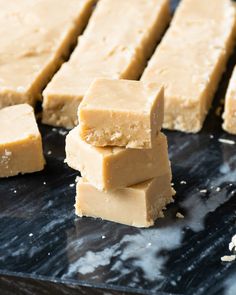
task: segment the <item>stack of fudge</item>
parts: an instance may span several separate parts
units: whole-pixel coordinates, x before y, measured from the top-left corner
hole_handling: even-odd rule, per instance
[[[172,198],[175,193],[171,186],[172,177],[168,153],[167,139],[160,131],[163,122],[164,110],[164,90],[155,84],[149,84],[139,81],[103,79],[95,79],[89,88],[78,110],[79,125],[70,131],[66,139],[66,161],[70,167],[80,171],[82,177],[78,181],[76,187],[76,202],[75,206],[77,215],[94,217],[139,227],[148,227],[153,225],[156,218],[163,216],[163,211],[168,203],[172,202]]]

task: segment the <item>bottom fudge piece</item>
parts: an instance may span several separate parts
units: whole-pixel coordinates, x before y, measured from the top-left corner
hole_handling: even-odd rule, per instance
[[[87,143],[80,138],[78,134],[78,127],[76,127],[66,136],[66,160],[68,165],[72,168],[80,171],[82,176],[95,186],[98,190],[111,190],[113,189],[127,187],[170,172],[171,171],[168,156],[167,140],[164,134],[160,133],[156,136],[152,149],[135,149],[116,147],[95,147]]]
[[[0,110],[0,177],[7,177],[19,174],[29,173],[39,171],[43,169],[45,163],[42,146],[42,140],[35,118],[33,108],[26,104],[21,104],[19,105],[11,106]]]
[[[169,173],[127,188],[122,188],[107,192],[101,192],[94,187],[84,179],[80,178],[77,184],[77,192],[75,208],[77,216],[86,216],[98,218],[138,227],[149,227],[153,225],[155,220],[159,217],[163,217],[163,211],[168,203],[173,202],[173,196],[175,193],[171,186],[171,175]]]
[[[225,110],[223,116],[224,121],[223,125],[223,129],[228,132],[232,134],[236,134],[236,68],[235,66],[227,91],[225,101]]]

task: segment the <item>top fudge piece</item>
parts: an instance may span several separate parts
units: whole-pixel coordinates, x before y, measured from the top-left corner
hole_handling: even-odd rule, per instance
[[[95,0],[29,0],[12,0],[10,1],[0,0],[0,34],[1,38],[0,55],[0,108],[16,104],[28,103],[34,105],[36,100],[40,99],[42,90],[62,63],[65,57],[69,56],[71,46],[75,44],[78,36],[84,28],[91,13]]]
[[[223,127],[224,130],[232,134],[236,134],[236,66],[235,66],[227,91],[225,99],[225,108],[223,116],[224,120]]]
[[[22,104],[4,108],[0,110],[0,177],[7,177],[16,175],[20,173],[23,174],[43,170],[45,162],[43,156],[42,141],[35,118],[33,108],[26,104]]]
[[[163,89],[153,84],[148,85],[139,81],[122,80],[100,79],[96,79],[91,85],[78,110],[78,115],[80,124],[79,127],[80,136],[86,142],[95,146],[124,146],[128,148],[151,148],[157,133],[161,128],[163,121],[164,108]]]
[[[165,110],[163,127],[186,132],[198,132],[202,127],[205,118],[211,105],[212,100],[222,74],[225,69],[226,63],[234,45],[236,32],[235,25],[236,25],[235,2],[228,0],[182,0],[175,14],[170,27],[157,48],[142,76],[141,80],[145,82],[155,82],[160,85],[164,85],[165,91]]]

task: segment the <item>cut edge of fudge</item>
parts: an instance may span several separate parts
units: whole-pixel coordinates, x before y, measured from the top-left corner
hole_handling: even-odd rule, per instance
[[[223,115],[224,122],[223,122],[222,126],[225,131],[232,134],[236,134],[236,66],[235,66],[228,86],[225,98],[225,109]]]

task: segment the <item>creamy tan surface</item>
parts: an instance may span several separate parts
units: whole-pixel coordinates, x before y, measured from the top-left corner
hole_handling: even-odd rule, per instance
[[[156,218],[163,217],[163,211],[168,203],[173,201],[174,190],[172,189],[170,184],[171,178],[171,174],[166,174],[131,187],[118,189],[107,192],[102,192],[98,190],[90,184],[84,179],[81,178],[77,184],[77,192],[75,208],[76,208],[76,214],[80,216],[87,216],[105,219],[116,222],[138,227],[148,227],[153,225]]]
[[[223,129],[228,132],[234,134],[236,134],[236,67],[235,67],[230,80],[225,99],[225,108],[223,116],[224,121],[223,125]]]
[[[169,29],[155,52],[142,76],[141,80],[147,82],[154,82],[165,86],[165,106],[164,127],[170,129],[174,129],[187,132],[198,132],[201,128],[210,106],[214,94],[234,44],[236,31],[235,24],[235,6],[231,0],[182,0]]]
[[[79,129],[81,138],[91,145],[98,146],[123,146],[129,148],[151,148],[157,133],[161,128],[163,122],[164,108],[164,95],[163,88],[157,87],[157,85],[146,85],[145,83],[138,81],[122,80],[98,79],[93,82],[79,107],[78,113],[79,123]]]
[[[100,0],[91,18],[83,36],[79,38],[79,43],[72,55],[69,62],[65,63],[52,80],[44,91],[43,116],[43,122],[51,125],[62,126],[70,128],[77,124],[77,109],[89,86],[93,79],[101,77],[105,78],[124,79],[138,79],[144,68],[147,60],[151,54],[157,41],[161,36],[169,21],[169,0],[121,0],[117,1],[111,0]]]
[[[96,0],[63,0],[9,0],[11,1],[0,0],[0,34],[1,38],[0,53],[0,108],[7,106],[26,102],[30,104],[34,105],[35,101],[40,98],[41,92],[51,77],[62,63],[64,57],[68,56],[70,48],[76,41],[78,35],[84,27],[90,15],[92,6]]]
[[[82,176],[84,177],[99,190],[106,190],[125,187],[132,185],[163,174],[170,173],[170,166],[168,158],[167,143],[166,137],[161,133],[157,136],[152,149],[129,149],[118,147],[95,147],[86,143],[78,135],[78,127],[76,127],[66,136],[66,160],[68,165],[72,168],[80,171]]]
[[[0,110],[0,177],[7,177],[16,175],[20,173],[23,174],[43,170],[45,161],[43,155],[41,134],[39,132],[32,107],[26,104],[21,104],[19,105],[7,107]]]

